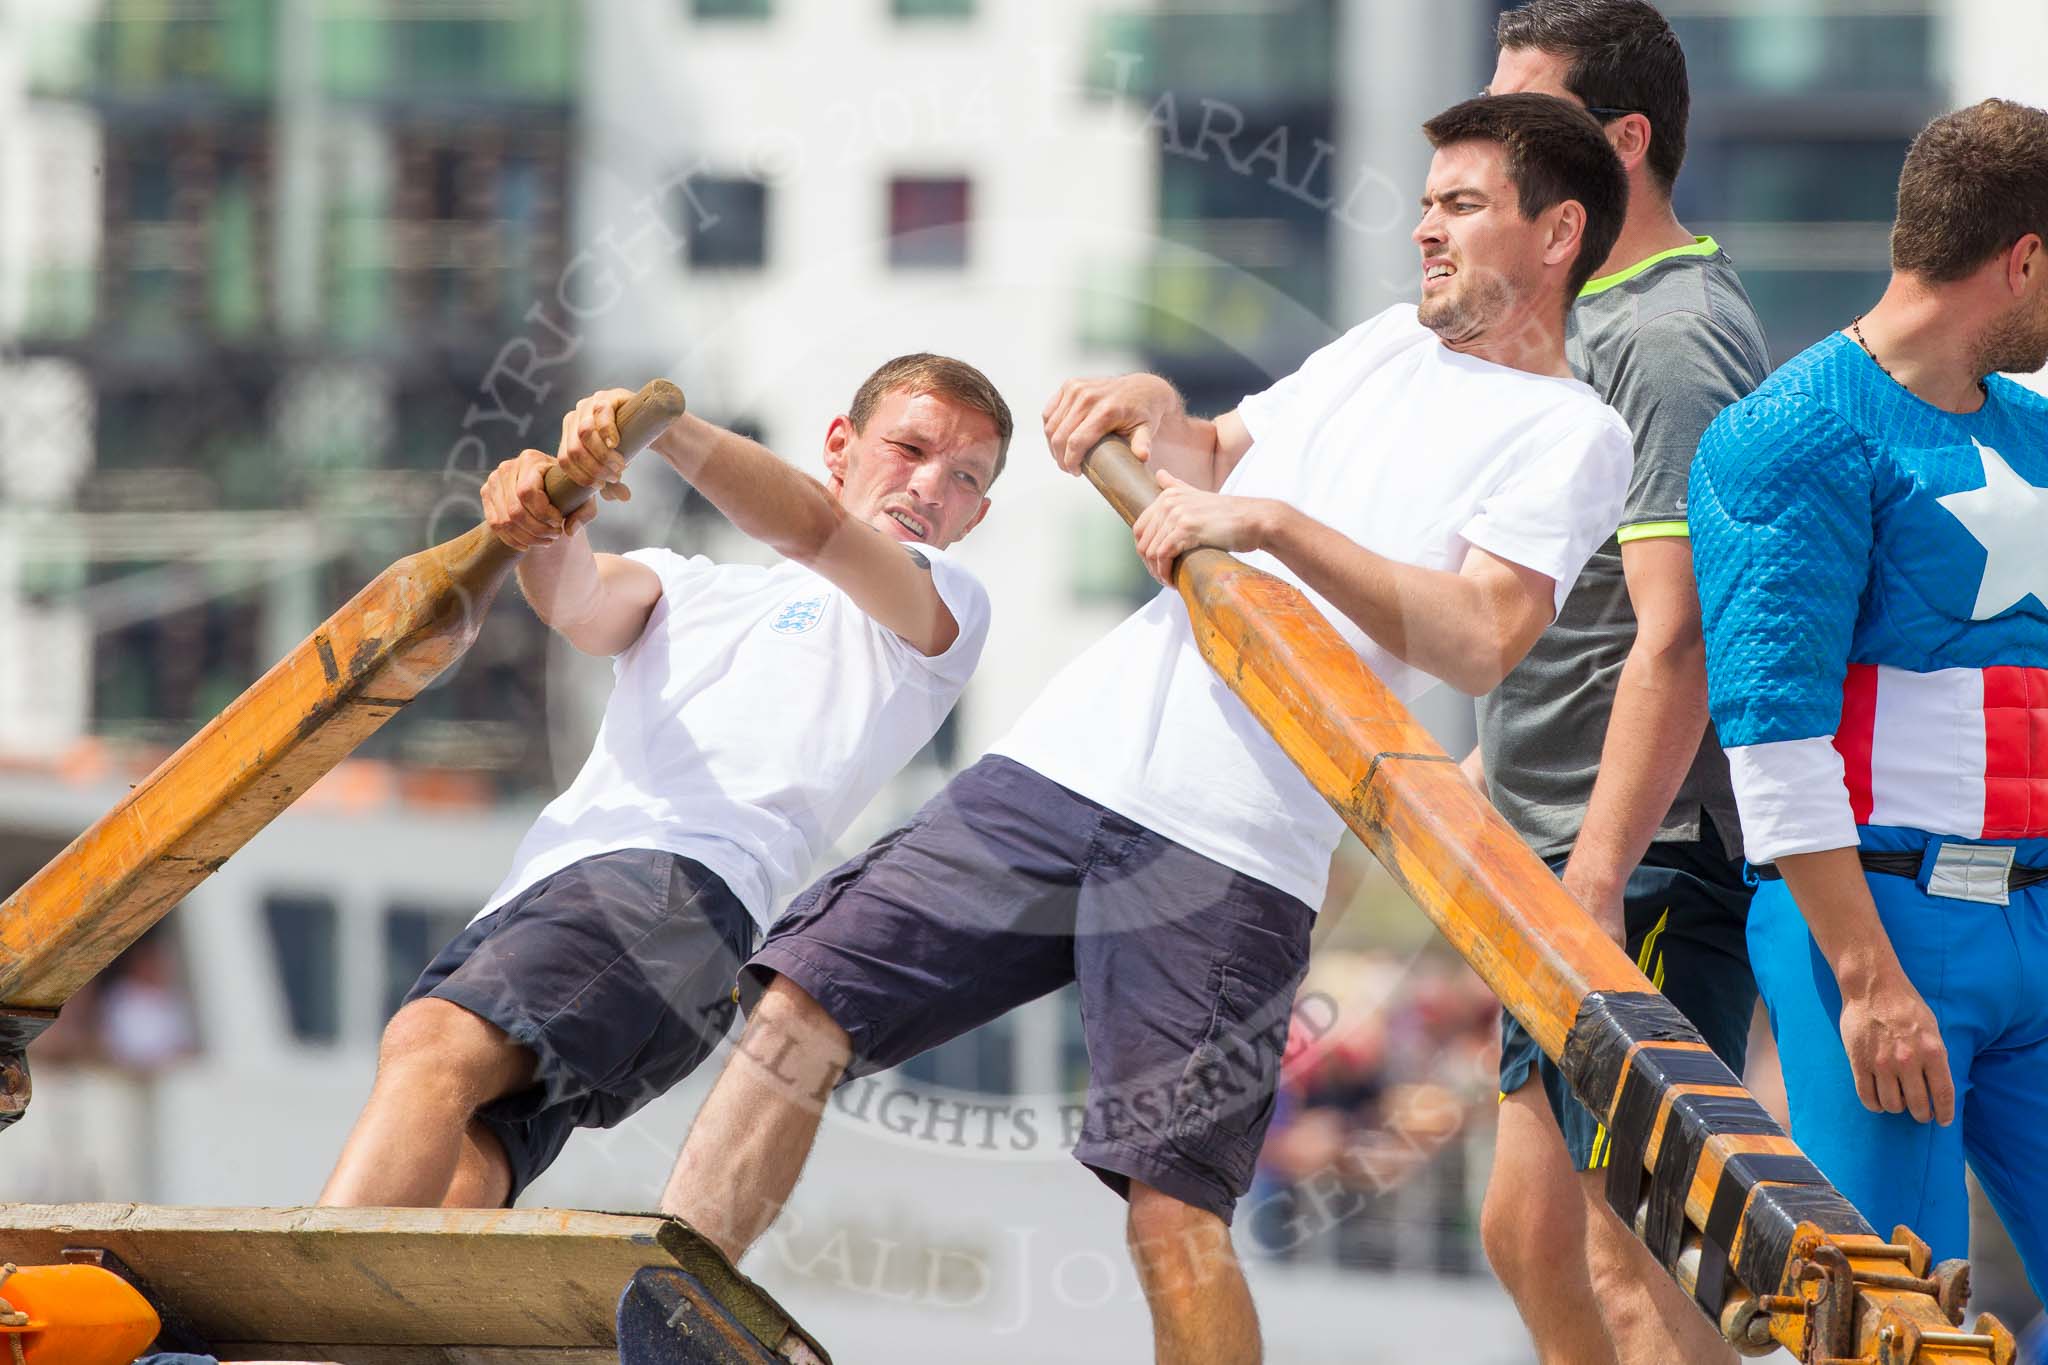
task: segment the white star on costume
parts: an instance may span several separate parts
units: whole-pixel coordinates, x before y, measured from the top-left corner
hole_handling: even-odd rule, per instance
[[[2032,485],[2016,474],[1999,453],[1972,438],[1983,464],[1986,485],[1980,489],[1949,494],[1936,499],[1984,546],[1988,557],[1971,619],[1984,620],[1996,616],[2032,594],[2048,606],[2048,544],[2044,544],[2043,532],[2048,526],[2048,490]]]

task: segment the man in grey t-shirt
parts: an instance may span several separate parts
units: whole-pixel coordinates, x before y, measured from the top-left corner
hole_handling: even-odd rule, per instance
[[[1490,92],[1533,91],[1572,99],[1600,118],[1630,174],[1630,211],[1617,247],[1574,305],[1567,347],[1572,368],[1627,419],[1636,440],[1636,464],[1619,532],[1592,558],[1539,643],[1480,706],[1480,744],[1466,768],[1504,815],[1739,1075],[1756,995],[1743,936],[1748,898],[1727,763],[1708,727],[1703,643],[1685,519],[1688,469],[1702,432],[1721,410],[1754,389],[1770,369],[1761,327],[1728,258],[1712,240],[1689,235],[1674,216],[1669,195],[1682,160],[1689,101],[1683,54],[1664,19],[1646,0],[1538,0],[1500,20],[1502,51]],[[1519,1308],[1542,1358],[1584,1364],[1733,1360],[1716,1330],[1604,1204],[1607,1136],[1517,1022],[1504,1021],[1499,1140],[1481,1224],[1488,1256]]]

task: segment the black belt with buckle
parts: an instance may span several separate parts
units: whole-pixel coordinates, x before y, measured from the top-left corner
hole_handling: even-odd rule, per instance
[[[1925,854],[1915,852],[1859,850],[1859,860],[1866,871],[1918,880]],[[2007,890],[2018,890],[2048,881],[2048,868],[2014,864],[2006,874]],[[1774,864],[1752,864],[1752,869],[1760,880],[1779,880],[1783,877]]]

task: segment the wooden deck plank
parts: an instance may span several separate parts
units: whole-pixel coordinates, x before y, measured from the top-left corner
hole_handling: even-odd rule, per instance
[[[674,1219],[565,1210],[215,1209],[110,1204],[0,1205],[0,1258],[23,1264],[59,1263],[67,1246],[111,1250],[208,1341],[251,1358],[337,1359],[356,1365],[563,1365],[615,1359],[615,1305],[635,1270],[647,1265],[678,1265],[673,1249],[692,1234]]]

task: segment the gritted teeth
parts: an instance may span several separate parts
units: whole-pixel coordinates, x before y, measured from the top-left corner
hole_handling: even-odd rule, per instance
[[[921,538],[928,534],[928,528],[904,512],[894,509],[888,509],[888,515],[915,535]]]
[[[1425,272],[1425,279],[1447,278],[1456,273],[1456,267],[1446,264],[1440,264],[1429,267]]]

